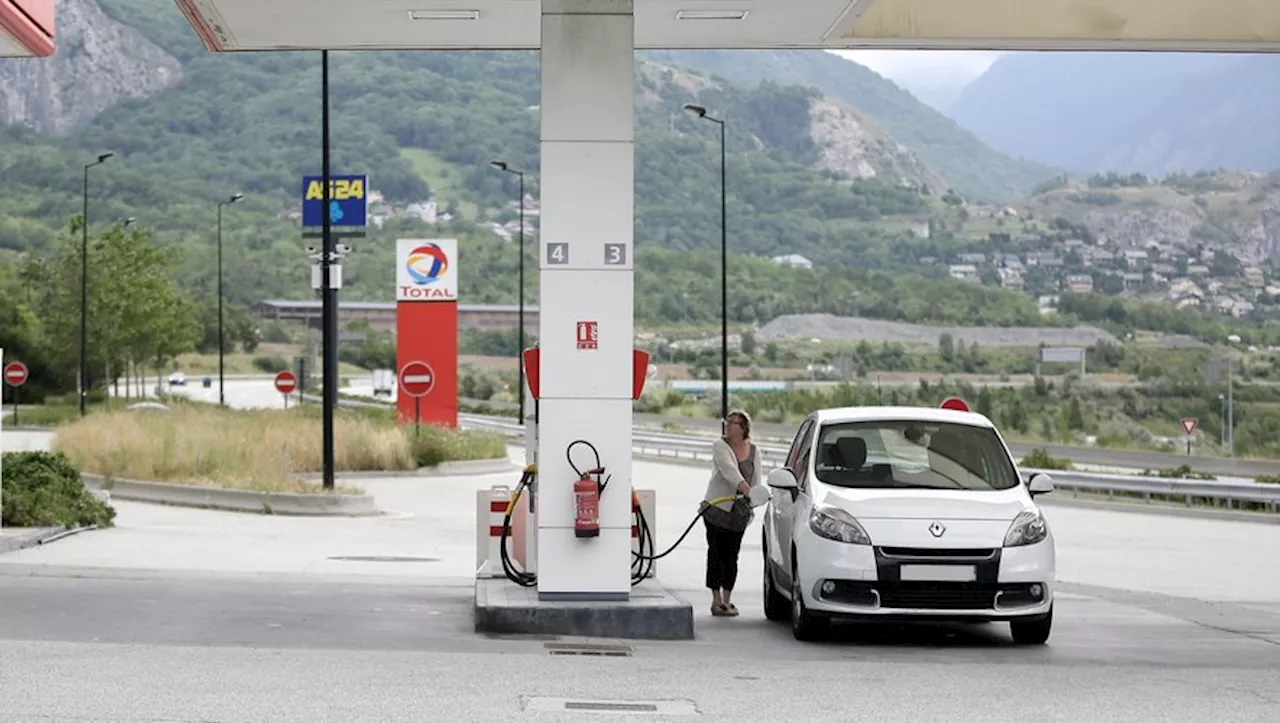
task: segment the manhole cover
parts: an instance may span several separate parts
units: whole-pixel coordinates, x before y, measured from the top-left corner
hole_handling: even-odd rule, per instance
[[[438,562],[439,558],[404,556],[330,556],[328,560],[343,561],[368,562]]]

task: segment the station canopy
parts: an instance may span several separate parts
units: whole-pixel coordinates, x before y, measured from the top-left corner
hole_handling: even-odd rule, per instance
[[[0,58],[26,58],[51,56],[54,52],[55,0],[0,0]]]
[[[851,48],[1260,51],[1280,49],[1280,0],[634,0],[636,49]],[[304,49],[539,49],[541,0],[175,0],[210,51],[233,51]]]

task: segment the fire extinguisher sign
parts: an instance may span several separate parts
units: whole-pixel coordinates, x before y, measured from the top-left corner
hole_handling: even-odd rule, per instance
[[[594,321],[577,321],[577,348],[581,350],[584,349],[598,349],[598,322]]]

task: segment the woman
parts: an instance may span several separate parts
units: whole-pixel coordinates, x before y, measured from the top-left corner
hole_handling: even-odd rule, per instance
[[[735,503],[725,501],[714,505],[703,516],[708,546],[705,584],[712,592],[711,614],[715,616],[736,616],[739,612],[730,600],[738,572],[738,559],[745,528],[742,518],[731,515]],[[750,440],[750,419],[745,411],[736,410],[727,415],[725,436],[713,443],[713,472],[704,498],[707,502],[737,494],[748,495],[753,488],[761,484],[761,459],[759,450]]]

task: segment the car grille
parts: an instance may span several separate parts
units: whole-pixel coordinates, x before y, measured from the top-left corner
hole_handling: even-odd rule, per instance
[[[891,583],[879,583],[875,586],[880,595],[881,608],[903,609],[907,608],[941,610],[993,610],[999,585],[990,584],[904,581]]]
[[[885,557],[901,560],[959,560],[963,559],[974,560],[987,560],[995,556],[997,550],[993,548],[926,548],[904,547],[878,547],[879,553]]]

